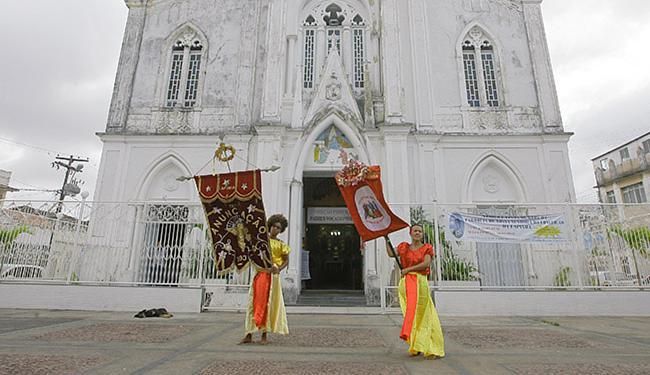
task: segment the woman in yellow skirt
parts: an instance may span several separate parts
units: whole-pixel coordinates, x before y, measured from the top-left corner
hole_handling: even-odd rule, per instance
[[[433,245],[423,243],[423,226],[416,224],[410,227],[411,243],[403,242],[398,245],[397,251],[402,267],[399,285],[399,297],[401,309],[404,317],[400,338],[409,344],[409,352],[413,357],[422,354],[429,359],[444,357],[444,340],[438,315],[432,300],[427,278],[430,272],[430,267],[434,254]],[[396,255],[388,251],[390,258]]]
[[[271,215],[267,222],[269,234],[269,239],[273,264],[271,270],[258,270],[249,289],[249,300],[246,317],[245,326],[246,335],[240,343],[247,344],[252,342],[252,334],[257,331],[261,331],[261,344],[267,344],[267,333],[288,334],[288,327],[285,308],[280,280],[279,272],[287,266],[290,252],[289,246],[277,238],[278,234],[284,232],[288,225],[287,219],[281,214]]]

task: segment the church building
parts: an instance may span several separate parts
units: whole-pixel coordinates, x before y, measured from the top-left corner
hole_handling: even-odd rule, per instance
[[[564,203],[576,201],[567,147],[571,134],[564,131],[543,23],[540,0],[125,0],[129,12],[106,130],[99,135],[104,147],[94,200],[101,202],[165,202],[198,204],[198,194],[193,183],[177,181],[177,177],[229,171],[226,165],[208,163],[221,141],[234,146],[237,157],[229,164],[232,171],[280,166],[278,171],[263,173],[263,194],[267,214],[284,213],[290,222],[287,231],[280,236],[293,249],[283,283],[288,304],[296,300],[303,288],[364,290],[374,295],[390,262],[382,251],[361,251],[359,240],[333,178],[347,156],[381,167],[385,198],[406,221],[410,206],[451,203],[500,206],[527,203]],[[307,266],[311,277],[306,283],[299,282]],[[309,262],[302,262],[304,253],[309,253]]]

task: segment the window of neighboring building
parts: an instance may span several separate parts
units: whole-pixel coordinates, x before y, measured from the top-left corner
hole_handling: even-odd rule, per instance
[[[627,147],[620,150],[620,156],[622,160],[625,160],[630,158],[630,155]]]
[[[485,34],[479,27],[473,27],[464,40],[461,47],[462,51],[462,65],[465,81],[465,93],[467,104],[471,107],[479,107],[483,106],[492,107],[497,107],[502,104],[500,102],[498,68],[497,57],[492,43]]]
[[[646,195],[645,190],[642,183],[638,183],[633,185],[622,188],[621,190],[623,197],[623,203],[644,203],[648,201]]]
[[[616,203],[616,200],[614,191],[607,191],[606,194],[607,203]]]
[[[650,139],[643,141],[642,146],[643,144],[643,149],[645,154],[650,153]]]
[[[191,34],[184,34],[182,39],[177,40],[172,49],[171,60],[165,102],[165,107],[185,107],[190,108],[195,106],[197,102],[201,67],[203,51],[203,46],[196,36]]]
[[[601,159],[600,162],[600,166],[603,170],[607,170],[608,168],[608,159]]]

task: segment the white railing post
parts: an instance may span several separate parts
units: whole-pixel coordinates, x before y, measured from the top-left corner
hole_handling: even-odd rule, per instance
[[[436,255],[436,267],[437,287],[440,288],[442,284],[442,275],[441,260],[444,255],[444,250],[441,244],[440,237],[439,228],[439,224],[438,209],[437,200],[434,200],[433,211],[434,236]]]
[[[201,251],[200,258],[200,270],[199,268],[200,276],[200,285],[203,286],[205,285],[205,280],[206,264],[205,266],[206,259],[205,257],[206,249],[211,242],[210,238],[211,234],[209,229],[211,224],[208,222],[204,227],[200,250]]]
[[[82,196],[82,200],[79,214],[75,230],[75,237],[74,244],[75,254],[72,259],[68,273],[67,282],[69,284],[71,283],[72,275],[77,268],[77,264],[81,258],[82,249],[81,244],[79,240],[81,228],[81,221],[82,223],[85,208],[86,200],[89,194],[89,193],[85,191],[81,194]],[[79,278],[79,275],[76,276]]]
[[[577,241],[578,230],[577,226],[580,225],[579,220],[577,221],[575,218],[575,214],[574,210],[576,206],[573,206],[568,203],[565,206],[567,213],[569,217],[569,227],[572,229],[571,232],[573,248],[574,268],[577,275],[579,289],[584,289],[584,285],[582,275],[582,268],[578,253],[579,242]]]

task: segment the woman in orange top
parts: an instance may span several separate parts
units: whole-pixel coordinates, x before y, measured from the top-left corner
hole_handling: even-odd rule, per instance
[[[430,267],[434,254],[433,245],[423,243],[423,227],[418,224],[413,224],[410,229],[411,243],[403,242],[398,245],[397,252],[402,266],[399,293],[400,304],[404,318],[400,338],[409,343],[409,353],[414,356],[421,354],[428,358],[444,357],[444,340],[438,315],[432,300],[427,278],[430,272]],[[394,257],[392,253],[388,250],[388,255]]]
[[[247,344],[252,342],[252,334],[256,331],[261,331],[261,344],[267,344],[267,332],[282,334],[288,334],[288,328],[285,308],[279,274],[288,264],[290,249],[288,245],[277,238],[278,234],[284,232],[288,225],[287,219],[281,214],[271,215],[267,221],[272,260],[273,264],[270,270],[260,269],[256,274],[249,290],[249,300],[245,323],[246,336],[242,339],[241,344]]]

